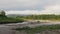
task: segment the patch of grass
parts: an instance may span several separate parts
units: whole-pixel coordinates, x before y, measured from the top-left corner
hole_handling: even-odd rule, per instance
[[[41,32],[47,30],[53,30],[60,29],[60,25],[56,24],[58,25],[50,25],[46,26],[48,25],[39,26],[34,28],[26,27],[20,28],[16,28],[16,30],[21,31],[21,30],[25,30],[28,34],[33,34],[37,32]]]

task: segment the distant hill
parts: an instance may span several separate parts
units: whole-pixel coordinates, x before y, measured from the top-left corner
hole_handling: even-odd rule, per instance
[[[9,14],[5,16],[9,17],[13,17],[22,16],[26,16],[28,15],[20,14]]]

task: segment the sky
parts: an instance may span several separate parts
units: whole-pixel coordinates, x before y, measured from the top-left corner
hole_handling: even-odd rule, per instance
[[[5,10],[6,14],[60,14],[60,0],[0,0],[0,10]]]

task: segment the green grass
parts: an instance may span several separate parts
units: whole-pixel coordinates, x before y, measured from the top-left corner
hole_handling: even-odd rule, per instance
[[[0,24],[2,24],[13,23],[24,22],[24,20],[22,19],[13,18],[9,17],[0,17]]]
[[[47,30],[53,30],[60,29],[60,25],[50,25],[46,26],[48,25],[42,25],[44,26],[39,26],[34,28],[26,27],[20,28],[16,28],[17,31],[25,30],[28,34],[33,34],[39,32],[41,32]]]

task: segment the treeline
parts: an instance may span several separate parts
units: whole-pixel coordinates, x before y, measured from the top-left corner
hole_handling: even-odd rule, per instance
[[[22,16],[18,16],[16,17],[27,19],[37,19],[48,20],[60,20],[60,15],[56,15],[50,14],[52,15],[32,15]]]

